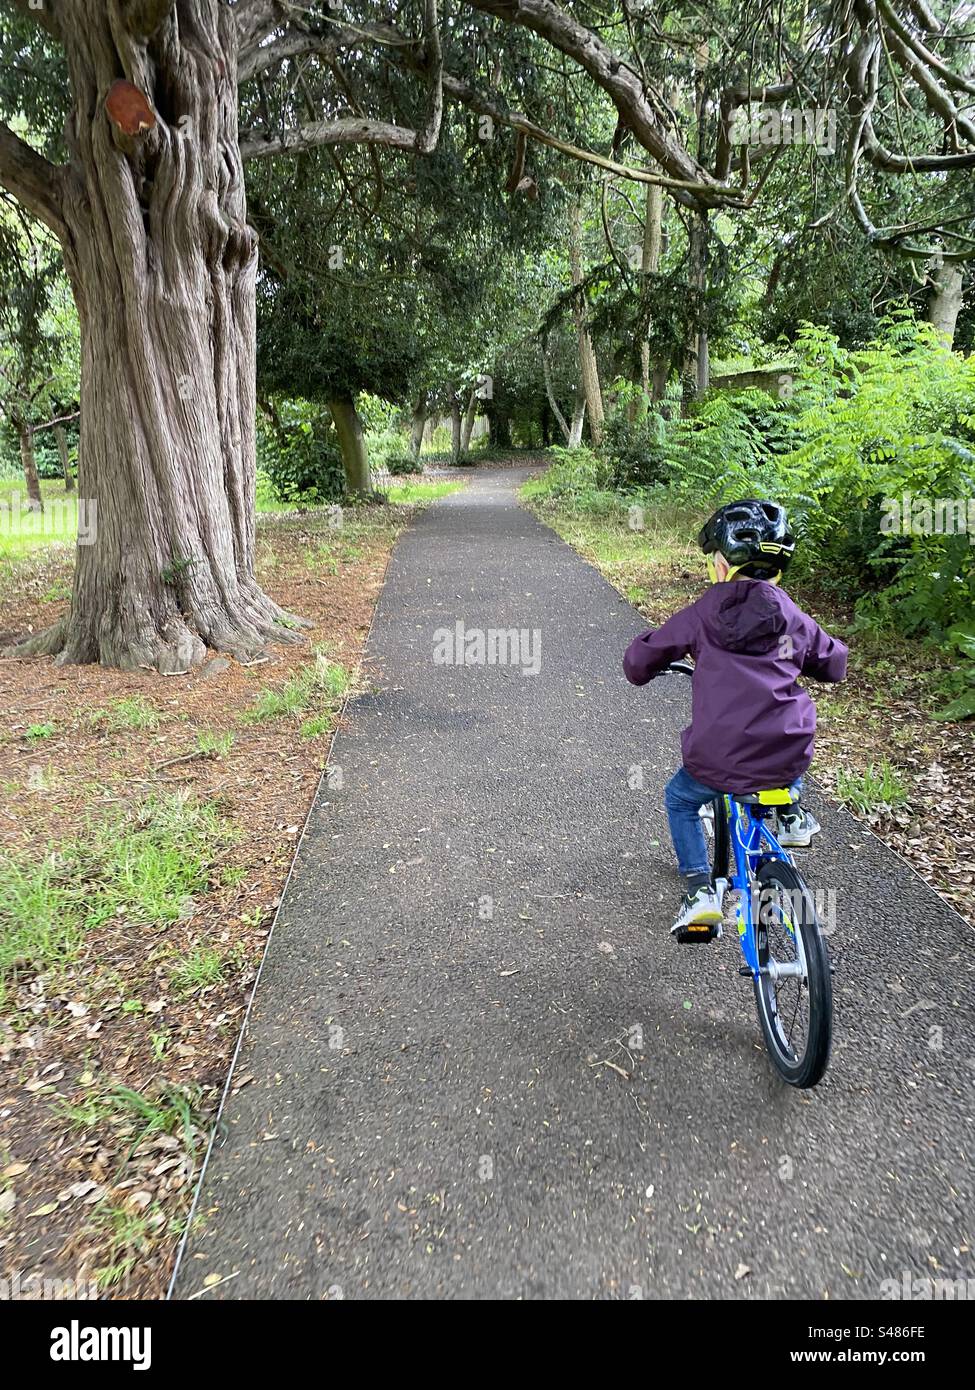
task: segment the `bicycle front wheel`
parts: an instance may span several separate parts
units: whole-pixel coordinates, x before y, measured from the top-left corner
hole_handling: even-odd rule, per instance
[[[798,1088],[809,1089],[820,1081],[828,1064],[832,1035],[832,994],[831,971],[826,944],[811,895],[802,878],[791,865],[777,860],[764,863],[756,875],[757,901],[752,901],[761,973],[754,983],[758,1014],[768,1052],[785,1082]]]

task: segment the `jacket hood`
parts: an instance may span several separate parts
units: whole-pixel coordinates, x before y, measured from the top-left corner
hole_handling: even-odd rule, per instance
[[[780,592],[775,586],[761,580],[740,580],[715,585],[711,592],[713,596],[705,621],[717,645],[728,651],[749,654],[759,654],[769,651],[787,631],[788,623]]]

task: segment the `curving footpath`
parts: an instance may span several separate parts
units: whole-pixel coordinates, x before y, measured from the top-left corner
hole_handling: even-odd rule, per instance
[[[835,1042],[828,1078],[811,1094],[782,1086],[765,1056],[749,983],[738,978],[739,949],[729,933],[712,947],[678,948],[668,936],[678,889],[661,809],[662,786],[675,765],[690,692],[675,678],[638,691],[625,684],[620,655],[644,622],[601,576],[516,503],[519,472],[477,472],[469,489],[429,507],[396,546],[366,652],[373,690],[354,701],[332,748],[332,773],[314,805],[273,934],[173,1294],[177,1298],[358,1299],[878,1298],[925,1278],[973,1278],[972,1121],[975,1039],[972,932],[945,902],[852,818],[810,797],[826,829],[800,862],[835,914]],[[452,665],[462,624],[461,652],[488,657],[492,630],[525,630],[510,662]]]

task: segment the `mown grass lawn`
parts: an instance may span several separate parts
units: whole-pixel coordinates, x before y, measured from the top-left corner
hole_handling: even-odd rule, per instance
[[[78,504],[76,495],[67,493],[63,481],[42,480],[41,489],[45,510],[39,514],[28,510],[26,485],[23,478],[0,478],[0,561],[17,559],[38,548],[59,543],[74,544],[78,528]]]

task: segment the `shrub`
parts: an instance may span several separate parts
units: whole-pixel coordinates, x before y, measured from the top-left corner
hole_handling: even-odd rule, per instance
[[[269,482],[277,501],[315,503],[340,499],[344,495],[345,481],[341,456],[329,415],[303,403],[285,401],[278,406],[279,425],[274,425],[259,414],[257,436],[259,469]]]
[[[555,447],[551,451],[554,461],[543,476],[526,484],[523,490],[525,497],[560,502],[567,505],[591,510],[596,499],[608,497],[610,505],[617,510],[621,505],[619,497],[607,489],[609,473],[606,461],[584,445],[574,448]]]
[[[888,321],[880,338],[864,349],[848,353],[822,330],[806,327],[797,346],[802,359],[794,403],[797,446],[778,461],[780,499],[791,507],[806,536],[800,566],[828,576],[851,594],[860,594],[856,613],[862,623],[877,626],[889,622],[907,632],[927,633],[939,638],[975,612],[975,549],[965,528],[950,534],[932,506],[939,499],[958,499],[960,504],[975,495],[975,363],[946,349],[931,326],[899,313]]]
[[[975,360],[950,352],[932,329],[904,310],[892,314],[873,343],[862,349],[846,350],[824,329],[805,324],[795,346],[799,364],[779,400],[757,390],[710,393],[694,404],[690,416],[660,422],[642,460],[630,458],[609,429],[607,442],[614,485],[633,492],[641,478],[662,477],[670,493],[704,511],[737,496],[772,496],[786,505],[802,539],[792,572],[855,599],[858,623],[875,628],[889,626],[942,641],[950,629],[972,622],[975,612],[975,524],[975,501],[975,413]],[[954,502],[955,533],[933,506],[938,499]],[[911,527],[902,526],[906,494]]]
[[[666,443],[667,438],[665,420],[657,411],[645,409],[635,420],[629,420],[625,403],[622,398],[607,421],[601,451],[608,467],[611,486],[619,490],[628,491],[644,488],[666,481],[669,473],[669,461]]]
[[[386,461],[386,466],[390,474],[394,476],[414,475],[421,474],[423,470],[422,462],[418,459],[408,455],[389,456]]]

